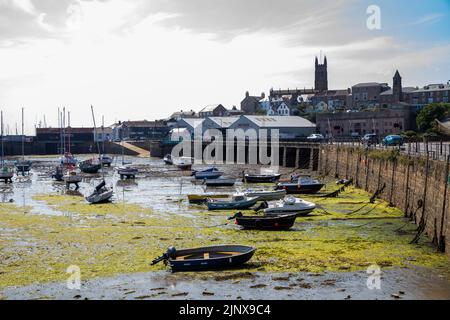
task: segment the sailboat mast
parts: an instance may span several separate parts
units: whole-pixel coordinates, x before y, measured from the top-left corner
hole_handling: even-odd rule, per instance
[[[66,117],[65,107],[63,107],[63,127],[62,125],[63,129],[63,154],[67,153],[66,152],[66,144],[65,127],[65,115]]]
[[[71,135],[70,118],[70,111],[68,111],[68,152],[71,153]]]
[[[3,168],[4,162],[4,141],[3,137],[4,133],[3,122],[3,111],[0,111],[1,125],[1,164]]]
[[[102,152],[104,155],[105,151],[105,142],[104,127],[104,114],[102,117]]]
[[[25,161],[24,148],[25,137],[24,136],[24,109],[22,106],[22,160]]]
[[[97,147],[97,150],[99,154],[99,158],[101,162],[102,161],[101,158],[100,150],[100,146],[98,140],[97,138],[96,140],[97,134],[97,129],[96,125],[94,112],[93,107],[91,104],[91,110],[94,126],[94,139],[96,143]],[[102,163],[100,171],[101,170],[103,180],[105,180],[103,166],[103,164]]]

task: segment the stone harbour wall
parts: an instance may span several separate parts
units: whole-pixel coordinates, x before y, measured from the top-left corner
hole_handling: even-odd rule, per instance
[[[353,179],[356,186],[373,193],[385,186],[380,198],[387,201],[392,205],[403,210],[406,216],[413,220],[432,240],[439,250],[444,251],[450,256],[450,192],[449,161],[434,161],[429,158],[408,156],[401,154],[396,150],[369,150],[358,147],[329,145],[324,145],[320,147],[319,162],[319,171],[320,175],[342,178]]]

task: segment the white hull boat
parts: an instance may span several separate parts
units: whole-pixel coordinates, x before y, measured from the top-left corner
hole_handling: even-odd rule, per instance
[[[268,206],[270,207],[264,210],[265,215],[295,214],[299,216],[306,216],[316,208],[316,206],[314,203],[306,201],[305,200],[293,197],[286,197],[286,198]]]
[[[92,194],[87,197],[86,198],[87,202],[94,204],[104,203],[110,201],[113,195],[113,189],[103,189],[99,191],[96,191]]]
[[[279,200],[284,199],[286,195],[286,191],[284,190],[270,190],[266,191],[262,190],[253,190],[249,189],[243,194],[248,197],[257,197],[262,201],[268,201]]]

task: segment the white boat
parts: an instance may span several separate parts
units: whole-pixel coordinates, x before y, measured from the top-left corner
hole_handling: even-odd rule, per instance
[[[250,197],[257,197],[262,201],[270,201],[283,199],[286,195],[286,190],[255,190],[249,189],[244,192],[245,196]]]
[[[97,189],[90,195],[86,197],[86,201],[92,204],[102,203],[110,201],[114,193],[113,189],[109,189],[105,187],[100,188],[102,189],[97,190]]]
[[[63,176],[63,180],[68,184],[76,184],[82,181],[82,177],[77,172],[73,170],[74,171],[69,171]]]
[[[139,172],[140,171],[136,168],[129,166],[122,166],[118,168],[117,167],[117,171],[120,176],[121,179],[126,178],[135,178],[135,177]]]
[[[193,159],[189,157],[182,157],[173,162],[179,169],[184,170],[191,170],[193,162]]]
[[[281,200],[269,205],[269,208],[265,209],[264,212],[267,215],[275,215],[284,214],[295,213],[299,216],[306,216],[316,208],[316,206],[314,203],[290,196],[289,196]]]

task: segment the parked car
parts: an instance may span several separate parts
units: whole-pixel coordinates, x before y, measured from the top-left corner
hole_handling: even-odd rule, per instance
[[[368,134],[364,135],[364,136],[361,140],[363,144],[368,145],[368,146],[377,144],[379,141],[378,137],[377,135],[372,133],[373,134]]]
[[[382,140],[382,144],[385,146],[402,146],[403,144],[403,139],[401,136],[397,135],[388,135]]]
[[[325,140],[324,136],[321,134],[311,134],[311,135],[307,137],[307,140],[316,142],[320,142]]]

